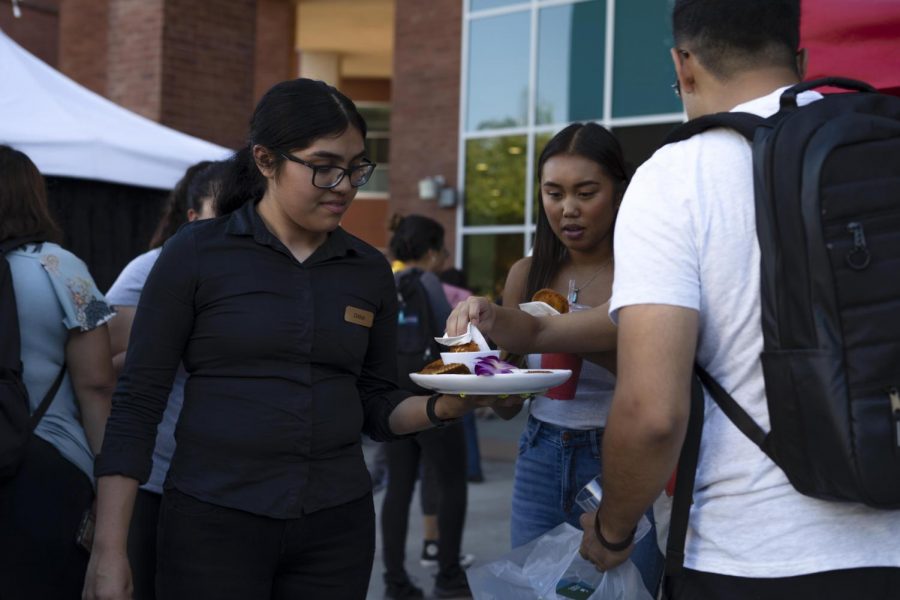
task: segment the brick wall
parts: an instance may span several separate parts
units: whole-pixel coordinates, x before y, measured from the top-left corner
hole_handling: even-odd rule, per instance
[[[295,7],[292,0],[257,0],[255,53],[254,102],[258,101],[267,90],[278,82],[298,77],[297,53],[294,47],[295,20]]]
[[[429,176],[443,175],[448,185],[456,187],[457,169],[462,3],[458,0],[397,0],[395,29],[394,74],[392,85],[391,168],[390,190],[391,196],[391,211],[403,214],[419,213],[435,218],[445,226],[448,248],[453,250],[456,210],[438,208],[435,201],[423,201],[418,198],[418,180]]]
[[[13,16],[12,6],[10,0],[0,0],[0,29],[15,42],[44,62],[54,67],[58,65],[59,43],[58,31],[59,13],[59,0],[32,0],[27,3],[20,3],[22,17],[17,19]]]
[[[180,131],[230,147],[236,147],[245,141],[249,120],[254,104],[254,68],[257,0],[61,0],[60,37],[61,66],[65,74],[130,110]],[[260,0],[271,4],[277,0]]]
[[[159,121],[162,114],[162,57],[163,21],[165,4],[164,0],[115,0],[110,3],[108,13],[108,26],[107,82],[105,96],[114,102],[153,120]],[[68,54],[68,47],[63,47],[62,51]]]
[[[101,95],[107,94],[107,72],[109,9],[109,0],[64,0],[60,8],[59,31],[60,47],[64,50],[59,57],[59,70],[82,85]]]
[[[160,122],[183,132],[233,148],[245,143],[250,119],[255,102],[253,84],[256,19],[256,0],[165,0],[162,44],[161,101]]]

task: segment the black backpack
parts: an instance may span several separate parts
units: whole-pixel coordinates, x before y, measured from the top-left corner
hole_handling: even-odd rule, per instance
[[[13,477],[23,459],[30,436],[51,403],[62,381],[65,371],[64,366],[35,413],[30,414],[28,393],[22,378],[23,370],[20,353],[20,336],[17,308],[10,266],[6,258],[7,253],[29,242],[42,240],[22,238],[3,242],[0,246],[0,333],[0,417],[0,480]]]
[[[900,509],[900,226],[900,98],[877,93],[869,84],[841,78],[828,78],[798,84],[782,93],[779,112],[766,119],[747,113],[723,113],[702,117],[675,129],[665,142],[684,140],[709,128],[729,127],[744,135],[752,144],[757,233],[761,252],[761,308],[764,348],[761,356],[771,431],[765,432],[700,365],[695,373],[726,416],[783,470],[793,487],[802,494],[825,500],[858,502],[875,508]],[[680,565],[702,426],[702,395],[694,394],[690,423],[677,474],[669,548]],[[859,92],[830,94],[801,108],[796,104],[799,92],[830,85]]]
[[[416,385],[409,377],[409,373],[420,371],[427,364],[439,358],[440,354],[440,346],[433,338],[443,336],[443,324],[436,323],[427,292],[421,281],[422,271],[417,269],[409,269],[395,274],[398,297],[398,327],[397,348],[398,386],[417,393],[428,394],[432,393]]]

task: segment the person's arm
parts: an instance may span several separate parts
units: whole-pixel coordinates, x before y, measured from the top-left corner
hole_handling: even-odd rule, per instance
[[[138,485],[136,479],[114,475],[99,478],[97,484],[97,513],[103,515],[104,519],[98,519],[85,580],[82,598],[86,600],[129,600],[132,596],[132,578],[126,550],[127,544],[127,535]]]
[[[616,543],[627,539],[643,514],[661,492],[676,466],[686,429],[690,408],[691,377],[699,327],[699,316],[697,310],[667,305],[632,305],[619,309],[619,369],[615,394],[603,441],[603,496],[598,513],[600,532],[606,541]],[[595,513],[587,513],[580,518],[583,530],[582,554],[604,570],[612,568],[626,560],[634,545],[621,552],[611,552],[601,544],[595,533]]]
[[[452,312],[447,322],[447,335],[458,335],[464,333],[470,321],[502,348],[515,354],[558,352],[585,354],[589,360],[608,361],[610,356],[603,357],[595,354],[616,350],[617,328],[608,315],[609,303],[591,309],[560,315],[536,318],[518,309],[518,305],[525,294],[528,273],[532,258],[526,258],[515,263],[509,272],[502,296],[504,305],[500,308],[483,297],[470,297],[458,305]]]
[[[138,484],[149,477],[158,424],[165,410],[173,380],[194,324],[194,297],[197,279],[197,260],[192,231],[185,229],[168,241],[146,282],[135,317],[124,371],[118,382],[101,452],[95,461],[98,495],[94,547],[86,576],[83,597],[92,600],[130,598],[130,574],[128,569],[126,543],[130,517]]]
[[[389,421],[391,429],[395,435],[403,435],[420,431],[433,427],[435,425],[427,418],[426,405],[429,396],[410,396],[398,404],[391,413]],[[467,395],[463,397],[452,395],[441,395],[436,401],[434,408],[436,417],[442,421],[460,419],[464,414],[476,408],[484,406],[494,406],[498,401],[496,397],[486,396]]]
[[[115,377],[110,356],[110,344],[106,324],[87,331],[71,330],[65,347],[66,363],[81,415],[82,425],[92,452],[96,455],[101,449],[105,427],[110,410],[111,398],[115,384]]]
[[[117,375],[121,373],[124,367],[126,352],[130,338],[130,334],[136,311],[136,306],[117,306],[115,307],[117,312],[116,316],[111,319],[108,324],[113,369]]]

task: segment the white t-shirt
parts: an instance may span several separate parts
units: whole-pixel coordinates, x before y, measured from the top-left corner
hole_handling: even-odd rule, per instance
[[[659,149],[637,172],[625,196],[617,221],[615,240],[616,271],[610,310],[614,320],[620,307],[639,304],[665,304],[699,310],[700,326],[697,359],[766,431],[770,427],[760,357],[763,345],[760,312],[760,252],[757,238],[749,143],[737,133],[719,128]],[[878,511],[859,504],[825,502],[798,494],[782,471],[732,424],[707,394],[703,435],[686,548],[685,567],[701,571],[747,577],[785,577],[815,572],[870,566],[900,566],[900,511]],[[734,108],[767,117],[777,111],[781,90]],[[801,105],[817,99],[819,94],[807,93],[800,96]]]

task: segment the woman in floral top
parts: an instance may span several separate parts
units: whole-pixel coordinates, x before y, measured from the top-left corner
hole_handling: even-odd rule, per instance
[[[19,322],[23,376],[32,412],[37,408],[64,366],[63,381],[31,438],[25,458],[14,477],[0,481],[0,596],[5,600],[79,597],[89,553],[76,542],[82,521],[91,508],[94,496],[93,461],[101,446],[114,380],[106,322],[115,314],[99,292],[84,263],[52,241],[59,237],[59,231],[49,215],[43,178],[26,155],[7,146],[0,146],[0,243],[25,237],[44,241],[24,244],[6,255],[11,271]]]

